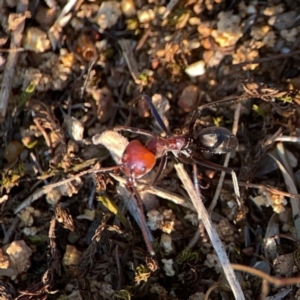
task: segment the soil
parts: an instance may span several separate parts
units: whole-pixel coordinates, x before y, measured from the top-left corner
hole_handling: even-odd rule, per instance
[[[0,5],[0,144],[0,299],[241,299],[228,279],[228,270],[237,269],[235,283],[246,299],[296,299],[300,297],[299,284],[300,258],[298,244],[300,240],[299,163],[300,45],[300,6],[296,0],[239,1],[205,0],[173,1],[157,0],[87,1],[54,1],[1,0]],[[194,184],[189,191],[178,171],[180,162]],[[198,186],[201,194],[196,196],[206,209],[196,206],[189,192],[197,191]],[[227,171],[222,180],[221,170]],[[209,224],[204,220],[207,211]],[[215,235],[219,244],[210,237]],[[224,252],[225,262],[220,258]]]

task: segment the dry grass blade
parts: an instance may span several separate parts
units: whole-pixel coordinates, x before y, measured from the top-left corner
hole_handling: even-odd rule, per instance
[[[239,186],[243,186],[249,188],[260,189],[266,192],[270,192],[271,193],[280,195],[291,198],[300,198],[300,194],[296,193],[298,194],[289,193],[284,191],[282,191],[272,186],[261,184],[250,183],[241,181],[239,181]],[[231,180],[224,180],[224,183],[229,185],[233,184]],[[216,182],[214,179],[213,182]]]
[[[139,82],[138,75],[139,77],[138,66],[137,62],[133,54],[133,48],[132,43],[130,40],[122,39],[118,41],[119,44],[123,53],[124,58],[126,62],[132,76],[135,82],[138,84]]]
[[[269,275],[264,272],[254,268],[248,266],[236,264],[231,264],[231,266],[234,270],[239,271],[246,272],[257,276],[267,281],[267,282],[276,286],[282,286],[291,285],[295,285],[300,283],[300,279],[299,277],[287,278],[279,278],[273,277]]]
[[[63,27],[69,22],[72,16],[70,12],[77,4],[77,8],[79,8],[83,1],[81,0],[80,1],[74,0],[69,0],[64,7],[59,15],[57,19],[48,31],[48,33],[51,43],[53,49],[55,50],[59,42],[61,34],[62,28]]]
[[[0,98],[0,116],[5,117],[7,109],[8,101],[11,92],[12,82],[19,55],[19,52],[13,51],[9,53],[7,62],[5,67],[3,79],[1,87]],[[21,45],[23,34],[25,23],[25,17],[24,20],[20,22],[12,33],[11,37],[11,41],[10,48],[11,50],[19,48]],[[17,13],[19,14],[25,14],[28,6],[28,0],[18,0]]]
[[[179,177],[183,184],[192,201],[195,208],[198,214],[198,218],[202,221],[211,241],[222,266],[225,276],[229,284],[236,299],[241,300],[245,299],[245,298],[238,280],[231,266],[228,258],[225,251],[224,251],[222,243],[217,233],[203,204],[198,193],[197,193],[195,188],[187,173],[184,168],[182,164],[175,164],[175,168]]]
[[[176,6],[179,1],[180,0],[172,0],[168,3],[165,14],[163,15],[163,19],[167,18],[170,13],[171,13],[172,9]]]
[[[274,159],[282,173],[288,192],[294,194],[298,194],[298,192],[292,176],[294,176],[288,172],[289,167],[287,166],[287,162],[285,158],[283,143],[277,143],[277,152],[280,157],[280,160],[276,158],[273,154],[269,153],[267,154]],[[294,223],[296,228],[297,236],[299,239],[300,237],[300,204],[298,199],[296,198],[291,198],[291,204]]]
[[[156,187],[148,186],[150,187],[144,187],[143,191],[144,191],[162,198],[167,200],[171,201],[176,204],[184,207],[190,209],[190,210],[195,211],[195,209],[190,202],[188,202],[184,199],[181,197],[180,197],[174,193],[170,192],[160,188]],[[114,178],[116,180],[124,185],[126,183],[126,179],[122,177],[115,174],[110,174],[110,176]]]

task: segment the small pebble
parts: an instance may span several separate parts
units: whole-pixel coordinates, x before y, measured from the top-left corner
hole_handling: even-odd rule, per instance
[[[268,21],[268,24],[279,30],[287,29],[293,26],[296,21],[297,15],[296,11],[290,11],[285,13],[284,13],[270,17]]]
[[[173,248],[173,244],[171,236],[168,234],[164,233],[161,235],[160,244],[160,245],[164,250],[166,254],[170,254],[174,249]]]
[[[4,158],[7,160],[8,164],[12,163],[18,159],[18,157],[23,150],[24,148],[23,144],[18,141],[12,141],[6,146],[4,154]]]
[[[33,51],[37,53],[41,53],[46,51],[50,49],[50,41],[48,38],[46,33],[40,29],[36,27],[31,27],[26,30],[25,35],[23,41],[23,47],[27,50]]]
[[[178,101],[178,105],[181,107],[184,112],[190,112],[196,108],[198,99],[199,92],[199,88],[197,86],[193,85],[188,85],[190,86],[185,87],[181,94],[181,95]]]
[[[148,9],[146,10],[139,10],[137,14],[138,19],[140,23],[147,23],[151,21],[155,18],[155,14],[153,10],[152,9]]]
[[[75,266],[77,265],[82,254],[75,246],[71,245],[67,245],[66,247],[66,251],[63,258],[63,264],[66,266]]]
[[[186,74],[190,76],[190,77],[194,77],[199,76],[204,74],[206,70],[205,69],[205,64],[203,60],[200,60],[188,66],[185,70]]]
[[[135,16],[136,14],[136,9],[135,4],[133,0],[122,0],[121,5],[122,12],[123,12],[125,16],[129,18]]]
[[[164,267],[163,268],[166,274],[166,276],[167,276],[171,277],[175,275],[175,270],[173,268],[173,263],[174,263],[173,259],[163,259],[161,260],[164,265]]]

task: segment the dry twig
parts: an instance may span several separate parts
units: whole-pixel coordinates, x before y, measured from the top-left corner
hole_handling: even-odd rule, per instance
[[[7,62],[5,67],[3,79],[1,87],[0,98],[0,114],[3,118],[6,116],[8,101],[11,92],[12,82],[19,55],[19,51],[10,51],[8,57]],[[14,31],[12,31],[11,37],[10,50],[12,50],[20,48],[24,29],[26,16],[25,15],[28,5],[28,0],[19,0],[18,2],[16,14],[24,14],[24,19],[20,20]]]
[[[202,221],[209,236],[212,244],[223,268],[224,274],[229,284],[236,299],[241,300],[245,299],[245,298],[238,280],[230,264],[230,262],[225,251],[224,251],[222,243],[218,235],[214,226],[213,226],[209,216],[202,202],[198,186],[195,187],[189,177],[182,164],[175,164],[175,168],[179,177],[183,184],[198,214],[198,218]],[[194,171],[195,177],[197,173],[196,166],[194,166]],[[197,178],[195,178],[195,183],[197,182]]]

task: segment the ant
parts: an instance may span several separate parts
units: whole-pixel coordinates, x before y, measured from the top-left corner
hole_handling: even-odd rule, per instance
[[[225,128],[215,126],[202,129],[198,132],[194,132],[194,127],[199,111],[194,111],[189,126],[188,133],[181,135],[172,135],[165,125],[153,104],[149,96],[144,94],[140,98],[146,101],[153,115],[162,129],[166,133],[167,137],[159,137],[152,133],[144,130],[131,127],[121,126],[114,128],[115,131],[120,131],[122,130],[141,134],[149,137],[145,145],[145,148],[155,155],[156,158],[161,158],[160,164],[157,172],[155,178],[152,183],[153,187],[157,183],[165,166],[168,152],[172,152],[176,158],[185,163],[191,164],[196,163],[205,167],[231,174],[234,190],[237,198],[240,198],[237,178],[235,172],[231,169],[211,162],[203,158],[198,154],[196,153],[195,148],[201,152],[208,152],[214,154],[223,154],[235,151],[238,146],[238,142],[237,138],[232,132]],[[222,103],[237,102],[233,100],[223,100],[201,106],[200,109],[218,105]],[[146,157],[143,157],[144,161],[140,161],[137,163],[147,165]],[[137,151],[133,151],[134,155],[136,155]]]
[[[172,152],[180,161],[193,164],[196,163],[206,167],[231,174],[235,191],[237,197],[239,197],[239,192],[236,175],[232,169],[215,164],[200,157],[193,149],[195,145],[199,150],[217,154],[226,153],[236,150],[238,143],[236,136],[225,128],[219,127],[212,127],[203,129],[194,136],[193,129],[197,114],[195,111],[189,126],[189,133],[184,135],[173,136],[166,127],[148,95],[142,95],[142,99],[146,101],[153,115],[162,129],[167,134],[167,138],[159,137],[152,133],[138,128],[120,126],[113,129],[120,132],[122,130],[141,134],[150,137],[144,146],[139,140],[133,140],[128,143],[121,157],[121,163],[115,167],[102,169],[102,171],[110,171],[120,169],[126,177],[126,184],[127,188],[132,190],[137,200],[140,210],[141,229],[148,250],[151,255],[154,255],[154,251],[147,235],[146,222],[143,210],[143,203],[139,193],[135,185],[137,179],[142,177],[148,173],[154,168],[157,158],[161,158],[160,164],[156,175],[152,185],[156,184],[165,166],[168,152]],[[97,135],[93,139],[94,144],[100,143]],[[209,105],[215,105],[223,101],[219,101]]]

